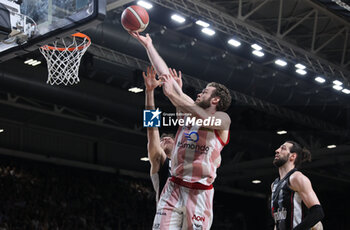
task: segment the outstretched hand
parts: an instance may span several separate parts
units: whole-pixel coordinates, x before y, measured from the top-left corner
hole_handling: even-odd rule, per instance
[[[157,80],[156,77],[156,72],[153,67],[152,65],[151,67],[147,67],[147,75],[144,71],[143,74],[144,81],[146,88],[146,90],[150,91],[155,89],[157,87],[161,85],[161,80]]]
[[[176,85],[176,83],[173,78],[170,74],[163,74],[160,78],[162,82],[162,86],[164,95],[168,97],[174,92],[174,88],[173,84],[175,83]]]
[[[177,73],[178,72],[174,69],[169,68],[170,75],[171,75],[176,82],[180,87],[181,89],[183,85],[182,80],[182,74],[180,70],[178,75]]]
[[[139,32],[134,32],[128,31],[128,32],[131,36],[135,38],[146,48],[151,44],[152,44],[152,40],[148,33],[144,36],[140,35]]]

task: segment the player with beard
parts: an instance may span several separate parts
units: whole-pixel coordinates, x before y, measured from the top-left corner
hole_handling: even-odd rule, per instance
[[[176,75],[176,71],[169,70],[168,67],[156,50],[149,35],[141,36],[139,33],[129,33],[140,42],[146,50],[149,58],[158,75],[161,76],[163,92],[170,100],[177,110],[187,114],[192,114],[183,119],[198,120],[214,119],[219,122],[206,124],[202,123],[193,123],[189,125],[180,126],[176,135],[174,150],[172,154],[171,176],[164,188],[157,206],[157,212],[154,220],[153,229],[210,229],[213,217],[213,200],[214,190],[212,185],[216,177],[216,171],[221,162],[221,157],[220,153],[223,148],[229,141],[229,129],[231,121],[227,113],[223,112],[230,106],[231,98],[229,91],[226,87],[218,83],[210,83],[197,96],[196,101],[194,101],[182,91],[182,81]]]
[[[309,230],[317,223],[316,227],[312,229],[322,229],[321,223],[317,224],[324,216],[323,210],[317,197],[312,187],[310,180],[298,170],[303,162],[311,160],[311,154],[307,149],[303,148],[297,143],[293,141],[287,141],[275,151],[275,157],[272,163],[279,169],[279,177],[272,183],[271,208],[271,212],[275,222],[275,230]],[[305,205],[308,210],[307,216],[305,214]]]
[[[158,203],[159,198],[160,194],[163,189],[166,182],[170,176],[170,164],[171,154],[173,150],[174,144],[174,136],[170,134],[164,134],[160,137],[158,128],[154,127],[148,127],[147,130],[148,145],[147,146],[148,152],[148,156],[151,166],[150,170],[150,174],[153,186],[156,193],[156,202]],[[146,109],[155,110],[154,94],[154,90],[160,85],[160,80],[156,80],[156,74],[153,67],[147,67],[147,74],[143,71],[143,76],[146,89],[145,92],[145,105]]]

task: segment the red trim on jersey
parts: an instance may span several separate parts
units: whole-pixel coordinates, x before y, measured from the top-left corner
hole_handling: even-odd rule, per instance
[[[192,189],[209,190],[213,188],[213,185],[205,185],[198,182],[191,183],[191,182],[184,181],[180,178],[179,178],[172,176],[169,180],[179,185]]]
[[[230,131],[229,129],[228,137],[226,142],[225,144],[219,135],[217,131],[218,130],[214,130],[215,135],[218,139],[222,145],[223,146],[227,145],[229,143],[230,137]]]

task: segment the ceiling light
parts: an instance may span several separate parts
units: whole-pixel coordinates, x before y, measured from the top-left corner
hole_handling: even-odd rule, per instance
[[[280,66],[286,66],[287,64],[288,63],[283,60],[279,59],[277,59],[276,61],[275,59],[275,64],[279,65]]]
[[[171,19],[179,23],[181,23],[185,22],[186,19],[183,17],[179,15],[175,14],[174,13],[171,17]]]
[[[253,180],[252,182],[253,184],[257,184],[261,183],[261,180]]]
[[[333,84],[338,85],[342,85],[343,83],[337,80],[335,80],[334,79]]]
[[[252,44],[251,47],[256,50],[262,50],[262,47],[257,44]]]
[[[30,65],[35,66],[41,64],[41,61],[36,61]]]
[[[315,78],[315,82],[316,81],[320,83],[324,83],[326,80],[323,78],[318,76],[318,77]]]
[[[196,24],[201,26],[204,27],[208,27],[211,25],[209,24],[208,23],[201,20],[197,20],[196,23]]]
[[[150,9],[154,6],[148,2],[144,1],[138,1],[137,4],[147,9]]]
[[[332,149],[332,148],[336,148],[336,145],[328,145],[327,148]]]
[[[215,31],[209,28],[204,28],[203,27],[202,32],[210,36],[213,36],[215,33]]]
[[[296,68],[300,69],[304,69],[307,68],[303,65],[299,63],[295,65]]]
[[[4,132],[4,129],[0,129],[0,133]]]
[[[307,72],[303,69],[296,69],[296,72],[301,75],[305,75]]]
[[[228,39],[228,44],[229,44],[235,47],[238,47],[242,44],[240,42],[234,39],[230,39],[229,41]]]
[[[26,64],[31,65],[36,62],[36,60],[30,59],[32,60],[26,63]]]
[[[149,161],[149,158],[147,157],[143,157],[139,159],[142,161]]]
[[[29,59],[23,62],[26,64],[28,64],[28,63],[33,61],[33,59]]]
[[[339,91],[343,89],[343,87],[339,85],[333,85],[333,88]]]
[[[348,89],[343,89],[342,92],[346,94],[350,94],[350,90]]]
[[[130,87],[128,91],[135,93],[138,93],[143,92],[143,89],[136,87],[132,87],[131,89]]]
[[[23,63],[34,66],[41,64],[41,61],[36,60],[32,59],[29,59],[27,60]]]
[[[264,53],[258,50],[256,50],[252,51],[253,54],[259,57],[265,56],[264,55]]]
[[[287,134],[287,131],[283,130],[279,130],[281,131],[277,131],[278,136],[279,135],[282,135]]]

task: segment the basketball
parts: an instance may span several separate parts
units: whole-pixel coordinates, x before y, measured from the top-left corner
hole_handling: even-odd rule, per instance
[[[123,12],[121,16],[121,23],[125,30],[133,32],[141,32],[147,28],[149,21],[149,16],[147,12],[143,7],[137,5],[133,5],[128,7],[123,11]]]

